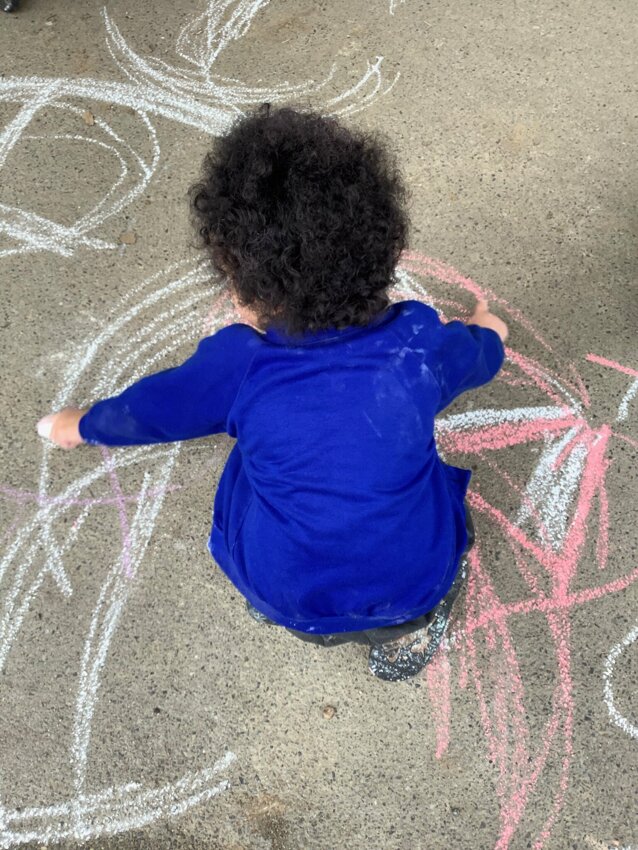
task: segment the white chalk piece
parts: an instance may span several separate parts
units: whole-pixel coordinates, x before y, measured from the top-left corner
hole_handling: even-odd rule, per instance
[[[53,415],[51,414],[42,418],[37,424],[37,431],[40,436],[46,438],[50,438],[51,433],[53,425]]]

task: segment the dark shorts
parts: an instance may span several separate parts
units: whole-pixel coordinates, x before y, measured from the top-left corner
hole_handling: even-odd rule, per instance
[[[434,616],[438,607],[414,619],[394,626],[369,630],[328,634],[312,634],[291,629],[285,629],[301,640],[323,646],[334,646],[352,642],[367,645],[377,645],[394,640],[418,629],[428,627]],[[453,584],[444,600],[451,607],[464,582],[465,572],[462,563],[474,543],[475,537],[474,527],[469,508],[466,502],[465,506],[466,516],[467,544],[461,559],[461,565]]]

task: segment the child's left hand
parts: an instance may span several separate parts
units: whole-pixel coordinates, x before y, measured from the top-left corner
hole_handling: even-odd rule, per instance
[[[39,435],[48,439],[65,449],[72,449],[84,442],[79,431],[79,421],[88,410],[68,407],[56,413],[47,415],[37,423],[37,430]]]

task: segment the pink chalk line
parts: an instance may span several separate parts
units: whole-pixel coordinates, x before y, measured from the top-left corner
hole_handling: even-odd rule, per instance
[[[476,453],[486,450],[497,450],[516,445],[530,443],[543,438],[546,433],[557,434],[574,427],[577,421],[572,415],[560,419],[540,418],[519,423],[511,423],[507,422],[497,425],[480,427],[469,433],[464,431],[447,431],[442,433],[439,438],[439,443],[444,451],[458,451],[464,453]]]
[[[119,504],[120,500],[114,497],[96,498],[83,498],[42,495],[38,493],[4,486],[0,484],[0,495],[19,503],[25,503],[33,501],[40,505],[57,504],[75,506],[106,506]],[[165,493],[181,489],[180,485],[168,485],[170,486],[149,488],[148,495],[154,497],[164,495]],[[123,495],[122,499],[126,502],[139,502],[139,494],[136,495]]]
[[[608,367],[627,375],[631,376],[635,378],[638,377],[638,370],[633,369],[622,365],[614,361],[590,353],[586,356],[586,360]]]
[[[529,333],[538,344],[555,357],[553,350],[547,342],[538,332],[527,318],[518,310],[510,306],[506,300],[484,286],[463,275],[453,268],[437,260],[412,251],[406,251],[401,256],[400,267],[407,271],[436,279],[443,283],[460,288],[477,298],[485,298],[492,304],[497,304],[507,313],[509,318],[517,323]],[[570,385],[563,374],[560,381],[575,394],[580,396],[584,403],[588,405],[588,396],[581,396],[582,380],[578,380],[579,386]],[[439,306],[438,298],[435,306]],[[445,297],[450,297],[447,291]],[[542,371],[549,372],[546,368]]]
[[[439,650],[426,669],[426,680],[430,699],[435,709],[435,715],[437,742],[435,753],[436,757],[440,758],[448,748],[450,741],[450,725],[448,721],[451,711],[450,665],[447,640],[444,640]]]
[[[122,562],[125,575],[130,578],[132,574],[130,535],[130,531],[126,509],[126,505],[124,497],[116,471],[112,456],[106,446],[100,446],[100,450],[104,459],[111,483],[111,487],[114,494],[118,510],[122,542]]]

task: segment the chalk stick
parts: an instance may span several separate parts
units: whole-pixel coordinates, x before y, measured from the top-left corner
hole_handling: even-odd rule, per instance
[[[53,415],[50,414],[42,418],[37,424],[37,430],[38,434],[42,437],[49,438],[52,430],[53,424]]]

